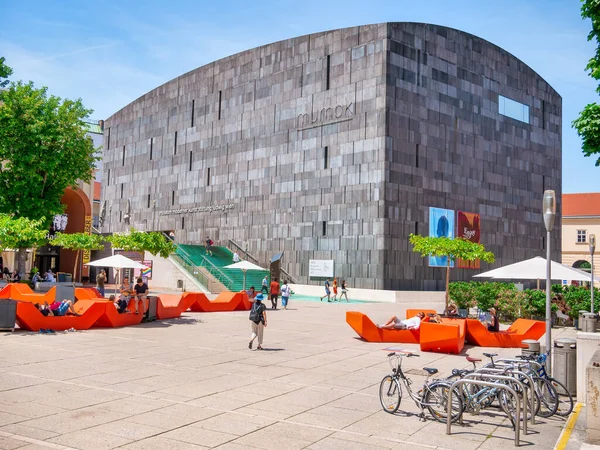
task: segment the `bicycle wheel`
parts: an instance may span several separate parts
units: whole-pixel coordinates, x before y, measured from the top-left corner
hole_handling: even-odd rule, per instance
[[[400,405],[402,397],[402,392],[400,384],[397,380],[390,375],[386,375],[380,383],[379,394],[380,403],[384,411],[393,414],[397,411]]]
[[[540,402],[540,410],[537,415],[546,418],[556,414],[559,404],[559,396],[556,389],[552,383],[547,379],[539,377],[533,379]]]
[[[553,378],[547,378],[555,388],[557,392],[558,398],[558,407],[555,413],[556,414],[563,417],[569,416],[572,411],[574,406],[574,402],[572,396],[563,384],[557,380]]]
[[[502,389],[500,389],[497,395],[498,400],[501,408],[507,415],[512,424],[513,430],[515,427],[516,420],[520,420],[516,413],[516,405],[517,401],[511,393]]]
[[[425,393],[423,397],[423,401],[432,416],[437,420],[441,422],[447,422],[448,396],[451,384],[440,382],[434,382],[425,387]],[[460,418],[463,412],[463,408],[462,395],[456,387],[452,394],[452,411],[451,420],[454,424]]]

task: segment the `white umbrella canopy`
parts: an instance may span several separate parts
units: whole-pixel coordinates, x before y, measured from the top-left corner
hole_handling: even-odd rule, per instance
[[[90,266],[110,267],[119,269],[117,280],[117,285],[120,279],[120,269],[126,268],[137,269],[144,269],[147,267],[142,264],[138,262],[128,258],[120,254],[115,254],[115,255],[91,262],[84,264]]]
[[[474,277],[500,279],[546,279],[546,259],[542,257],[536,257],[531,259],[523,261],[488,271],[474,276]],[[554,280],[562,280],[591,281],[591,275],[581,270],[574,268],[552,261],[551,262],[551,278]]]
[[[244,275],[243,286],[243,290],[245,290],[246,280],[246,270],[259,270],[261,271],[268,270],[263,268],[248,261],[241,261],[224,267],[222,268],[227,269],[238,269],[242,270]]]
[[[117,268],[125,268],[142,269],[147,267],[136,261],[130,259],[120,254],[117,254],[112,256],[108,257],[85,264],[85,265],[92,266],[110,267]]]

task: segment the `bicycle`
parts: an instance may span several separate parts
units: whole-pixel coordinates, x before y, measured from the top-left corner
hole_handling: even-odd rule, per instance
[[[518,355],[519,358],[525,361],[533,362],[537,367],[533,369],[539,377],[548,380],[554,387],[558,396],[558,406],[556,414],[563,417],[569,416],[572,411],[574,406],[574,402],[571,394],[562,383],[553,377],[549,376],[546,370],[547,353],[536,356],[534,355]]]
[[[480,414],[481,410],[492,406],[493,402],[497,400],[501,408],[507,415],[511,421],[514,429],[516,417],[516,402],[504,389],[486,386],[480,386],[476,384],[470,384],[462,388],[462,394],[463,410],[475,415]],[[528,405],[528,414],[535,414],[539,408],[539,401],[534,390],[533,401],[533,406],[529,397],[526,392],[521,392],[521,385],[518,383],[512,383],[508,380],[500,381],[493,380],[493,374],[488,374],[492,377],[490,381],[500,384],[510,384],[511,388],[521,395]],[[452,374],[446,379],[451,380],[464,378],[466,375],[478,372],[476,363],[481,361],[481,359],[467,356],[466,360],[473,364],[473,369],[453,369]],[[511,367],[506,367],[504,372],[497,375],[511,376],[514,377],[510,372]],[[528,384],[524,377],[519,378],[515,377],[516,381],[524,382]],[[479,369],[485,380],[485,372]]]
[[[557,390],[550,380],[539,376],[537,369],[533,365],[541,366],[536,362],[523,360],[521,364],[519,360],[509,361],[503,361],[511,367],[519,369],[530,375],[534,384],[534,389],[537,396],[539,405],[536,414],[542,417],[547,418],[557,413],[560,401]],[[483,367],[498,367],[497,363],[493,360],[494,356],[499,356],[495,353],[484,353],[484,356],[489,357],[492,362]]]
[[[402,385],[403,383],[409,396],[421,410],[419,419],[425,421],[425,407],[434,419],[445,423],[447,419],[447,398],[451,384],[437,379],[430,382],[429,378],[439,371],[434,368],[423,368],[427,374],[423,387],[418,392],[413,392],[411,386],[412,380],[406,377],[401,367],[403,357],[418,357],[418,354],[407,351],[393,352],[387,355],[392,373],[384,377],[380,383],[379,394],[380,403],[384,411],[393,415],[399,409],[402,398]],[[460,419],[463,411],[462,400],[456,388],[452,400],[452,412],[451,421],[455,422]]]

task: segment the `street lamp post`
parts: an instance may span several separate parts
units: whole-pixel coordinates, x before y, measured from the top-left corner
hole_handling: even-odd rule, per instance
[[[555,194],[554,190],[545,190],[543,197],[543,216],[545,227],[547,232],[546,239],[546,260],[547,264],[546,273],[546,341],[547,363],[547,370],[551,375],[551,348],[551,290],[551,256],[550,251],[551,247],[550,240],[556,212],[556,207]]]
[[[596,243],[596,238],[594,234],[591,234],[589,238],[589,246],[591,257],[591,313],[594,313],[594,255]]]

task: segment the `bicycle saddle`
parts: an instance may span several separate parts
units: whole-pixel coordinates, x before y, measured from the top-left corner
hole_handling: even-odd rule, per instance
[[[466,356],[466,359],[467,361],[472,363],[476,362],[480,362],[483,361],[479,358],[476,358],[468,356]]]
[[[438,369],[434,368],[428,368],[426,367],[422,369],[424,370],[430,375],[436,374],[438,371]]]
[[[498,356],[498,354],[496,353],[483,353],[483,355],[489,358],[496,356]]]

